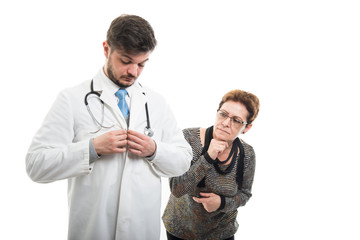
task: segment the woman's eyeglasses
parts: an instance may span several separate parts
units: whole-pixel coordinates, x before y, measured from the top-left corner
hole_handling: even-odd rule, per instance
[[[243,121],[238,117],[230,117],[228,113],[222,110],[218,110],[217,115],[218,119],[224,121],[228,118],[229,118],[232,125],[233,123],[235,127],[240,127],[242,125],[246,125],[247,123]]]

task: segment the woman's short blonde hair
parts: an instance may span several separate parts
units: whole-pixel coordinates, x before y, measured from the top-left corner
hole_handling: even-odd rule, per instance
[[[230,101],[238,102],[244,104],[249,114],[247,118],[247,124],[251,124],[254,121],[258,114],[260,105],[259,100],[257,96],[251,93],[241,90],[236,89],[230,91],[224,95],[219,105],[218,111],[219,110],[225,102]]]

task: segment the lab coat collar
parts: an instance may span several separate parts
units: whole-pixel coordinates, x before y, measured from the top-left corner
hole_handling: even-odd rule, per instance
[[[117,105],[117,99],[115,95],[114,94],[119,88],[116,84],[111,81],[105,74],[103,70],[103,68],[101,68],[97,74],[93,79],[93,83],[94,91],[99,93],[100,95],[100,99],[107,105],[111,108],[114,114],[114,115],[122,128],[127,129],[127,125],[126,121]]]
[[[101,69],[100,69],[98,73],[94,79],[94,91],[96,91],[100,93],[101,94],[105,89],[109,92],[113,94],[115,97],[115,93],[119,90],[119,86],[109,79],[104,72],[103,68]],[[132,97],[132,94],[136,85],[139,85],[136,81],[133,85],[127,88],[126,89],[130,98]]]
[[[146,101],[147,103],[147,97],[143,88],[138,82],[135,82],[131,87],[127,88],[128,91],[131,96],[130,113],[130,117],[129,128],[135,130],[138,125],[142,123],[143,123],[144,119],[146,119],[145,106]]]
[[[117,105],[117,98],[115,95],[119,88],[119,86],[112,82],[105,74],[102,67],[98,73],[93,79],[93,83],[94,91],[99,92],[101,96],[100,97],[101,100],[112,108],[116,114],[117,118],[122,126],[127,126],[126,121]],[[146,97],[145,92],[142,86],[136,81],[133,85],[127,88],[126,89],[130,98],[130,121],[129,126],[135,126],[138,119],[142,119],[143,118],[139,115],[140,113],[145,115],[145,109]]]
[[[96,76],[95,75],[94,82],[94,91],[98,91],[101,94],[102,91],[107,90],[107,91],[115,93],[119,88],[118,86],[105,75],[103,68],[101,68]]]

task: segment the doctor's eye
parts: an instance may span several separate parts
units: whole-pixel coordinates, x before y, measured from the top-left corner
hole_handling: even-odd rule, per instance
[[[122,61],[120,62],[126,65],[130,64],[132,62],[130,61],[119,60]]]

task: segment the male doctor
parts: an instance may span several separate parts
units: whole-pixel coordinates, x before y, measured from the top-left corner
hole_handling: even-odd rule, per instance
[[[116,239],[129,240],[160,239],[161,177],[171,177],[181,175],[188,170],[192,156],[191,148],[183,137],[182,131],[177,128],[176,121],[169,107],[160,95],[139,84],[137,80],[156,45],[153,29],[146,20],[138,16],[130,15],[121,15],[112,22],[107,33],[107,39],[103,44],[106,61],[104,66],[93,79],[61,92],[44,120],[43,124],[34,137],[26,157],[26,170],[31,179],[36,182],[45,183],[64,179],[68,179],[69,224],[68,240],[111,240]],[[148,120],[151,122],[151,129],[154,134],[145,134]],[[148,106],[149,119],[145,107],[146,102]]]

